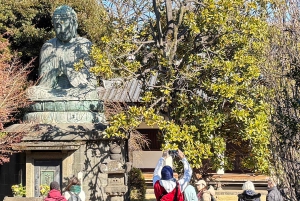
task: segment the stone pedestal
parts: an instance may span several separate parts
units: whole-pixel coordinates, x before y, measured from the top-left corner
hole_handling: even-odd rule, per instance
[[[44,183],[43,176],[46,171],[46,166],[51,172],[51,181],[58,181],[62,189],[66,188],[68,178],[81,172],[83,175],[82,188],[86,193],[87,199],[92,200],[97,197],[106,198],[106,194],[102,192],[107,183],[106,175],[96,171],[99,161],[106,159],[109,154],[108,149],[108,140],[103,138],[103,132],[106,127],[106,123],[103,108],[103,103],[97,95],[96,89],[69,89],[65,90],[51,89],[44,91],[44,88],[38,87],[33,87],[28,90],[29,98],[32,102],[31,106],[27,109],[27,113],[24,115],[22,124],[14,124],[8,128],[7,132],[21,132],[25,134],[21,142],[13,145],[13,148],[17,150],[26,150],[26,168],[24,174],[26,174],[26,197],[40,196],[39,186]],[[92,183],[96,188],[91,189],[87,186]],[[77,96],[76,92],[82,93]],[[97,174],[97,180],[94,179]],[[88,168],[85,163],[89,164]]]
[[[108,185],[104,188],[106,193],[110,199],[112,201],[123,201],[124,199],[124,195],[127,191],[128,190],[124,183],[124,173],[123,171],[119,171],[121,172],[108,173]]]
[[[43,201],[43,198],[41,197],[5,197],[3,201]]]
[[[110,201],[123,201],[124,199],[124,195],[127,191],[128,190],[126,185],[125,184],[125,175],[126,169],[123,164],[122,164],[118,161],[113,160],[105,164],[101,164],[100,167],[101,172],[106,173],[108,176],[107,182],[107,186],[104,188],[105,192],[109,198]]]
[[[121,147],[117,143],[113,143],[111,144],[110,145],[110,159],[112,160],[105,164],[101,164],[100,167],[101,172],[106,173],[107,173],[108,177],[107,185],[104,189],[110,201],[123,201],[125,193],[128,191],[128,188],[125,181],[125,175],[131,168],[131,163],[128,163],[122,164],[122,160]]]

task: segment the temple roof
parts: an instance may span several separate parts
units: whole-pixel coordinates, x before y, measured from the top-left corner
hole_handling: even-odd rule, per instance
[[[116,79],[106,80],[102,80],[104,87],[100,88],[98,88],[98,95],[100,99],[101,100],[105,101],[118,102],[140,102],[142,89],[142,81],[137,79],[125,80],[121,78],[114,78]],[[154,86],[157,80],[157,74],[155,75],[150,77],[150,79],[147,84],[149,86]]]

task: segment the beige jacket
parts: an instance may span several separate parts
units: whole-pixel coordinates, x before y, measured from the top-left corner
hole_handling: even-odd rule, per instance
[[[211,185],[210,188],[208,190],[204,190],[202,194],[202,196],[198,194],[198,201],[211,201],[211,195],[215,197],[216,199],[215,192],[215,191]]]

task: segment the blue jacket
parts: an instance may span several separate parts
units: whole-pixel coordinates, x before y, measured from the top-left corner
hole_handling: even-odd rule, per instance
[[[198,200],[195,188],[191,185],[188,185],[184,190],[184,200],[187,201],[196,201]]]

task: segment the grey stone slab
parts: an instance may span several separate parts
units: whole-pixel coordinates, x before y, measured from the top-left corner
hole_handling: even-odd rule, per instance
[[[80,146],[83,143],[79,142],[23,142],[19,143],[16,143],[12,145],[13,149],[16,150],[55,150],[77,150]]]
[[[3,201],[43,201],[43,198],[41,197],[8,197],[6,196]]]
[[[73,123],[75,124],[15,124],[5,129],[6,132],[22,132],[26,134],[21,141],[69,141],[73,140],[75,141],[79,140],[83,141],[94,140],[99,140],[104,139],[103,132],[107,125],[99,124],[95,124],[89,123],[83,124],[79,124]]]

